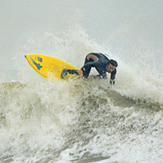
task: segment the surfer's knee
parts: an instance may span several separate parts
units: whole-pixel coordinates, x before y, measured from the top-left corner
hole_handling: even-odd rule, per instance
[[[87,60],[90,61],[98,61],[99,59],[97,56],[91,53],[89,53],[86,57]]]

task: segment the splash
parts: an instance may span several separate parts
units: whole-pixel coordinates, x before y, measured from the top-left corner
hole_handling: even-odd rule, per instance
[[[158,148],[157,143],[161,141],[162,123],[162,108],[158,105],[154,103],[142,103],[134,99],[123,96],[112,89],[105,90],[103,86],[108,82],[99,80],[88,80],[79,79],[75,80],[63,81],[32,80],[27,83],[22,84],[18,82],[1,83],[1,92],[0,97],[1,105],[0,109],[1,113],[0,119],[1,129],[1,160],[36,162],[37,161],[77,161],[86,161],[84,162],[109,159],[109,160],[122,160],[124,159],[130,162],[132,158],[127,155],[123,154],[124,148],[133,149],[128,151],[132,155],[134,152],[138,156],[137,161],[145,160],[149,159],[151,144],[153,149],[152,152],[154,156],[160,159],[159,153],[161,148]],[[137,149],[143,153],[141,156]],[[121,158],[122,155],[126,157]],[[145,145],[142,147],[142,143]]]

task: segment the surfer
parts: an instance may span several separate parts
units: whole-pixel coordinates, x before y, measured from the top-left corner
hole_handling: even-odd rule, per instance
[[[115,84],[115,80],[116,72],[117,72],[116,68],[118,65],[118,64],[115,60],[109,59],[103,54],[101,53],[90,53],[86,56],[84,66],[80,69],[82,70],[78,70],[64,69],[61,75],[62,78],[64,79],[67,74],[74,74],[82,76],[80,77],[88,78],[89,75],[92,67],[95,67],[99,74],[98,77],[101,78],[105,79],[107,78],[107,74],[105,73],[111,73],[110,80],[110,84]]]

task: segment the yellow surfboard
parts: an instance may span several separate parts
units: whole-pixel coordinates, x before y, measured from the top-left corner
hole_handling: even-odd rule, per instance
[[[25,56],[25,57],[34,70],[35,70],[44,77],[46,78],[50,78],[55,79],[53,78],[62,79],[61,74],[64,68],[65,69],[70,69],[79,70],[79,69],[61,60],[50,56],[39,54],[29,54]],[[76,75],[68,74],[65,78],[65,79],[74,78],[75,76]]]

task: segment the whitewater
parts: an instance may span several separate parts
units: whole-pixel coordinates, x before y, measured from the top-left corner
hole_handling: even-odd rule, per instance
[[[21,162],[32,163],[42,162],[55,163],[87,163],[91,162],[108,163],[159,163],[163,161],[163,61],[161,9],[163,5],[162,0],[131,0],[133,1],[119,0],[115,1],[111,0],[59,0],[61,1],[42,0],[36,1],[28,0],[7,0],[0,2],[0,16],[1,20],[0,25],[0,40],[1,44],[0,55],[0,162],[10,162],[17,163]],[[79,68],[83,66],[85,56],[91,52],[100,52],[106,54],[108,58],[115,59],[118,63],[116,82],[115,86],[109,86],[109,80],[110,76],[108,73],[108,79],[78,79],[65,81],[46,79],[33,70],[24,57],[24,55],[35,53],[49,55],[65,61]],[[97,71],[93,69],[90,75],[96,75]]]

